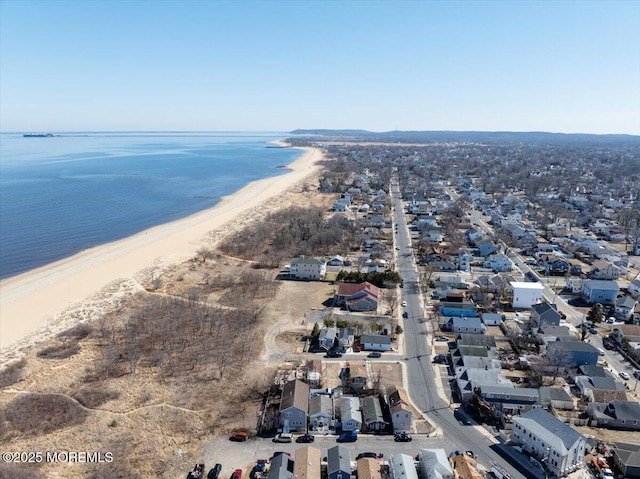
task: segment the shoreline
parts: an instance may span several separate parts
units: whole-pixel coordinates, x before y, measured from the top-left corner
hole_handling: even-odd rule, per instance
[[[71,322],[65,329],[80,321],[77,316],[65,322],[65,313],[73,307],[90,314],[90,300],[100,300],[101,292],[108,287],[116,295],[130,295],[141,289],[137,278],[150,269],[157,270],[177,264],[194,257],[200,248],[211,245],[219,239],[211,235],[224,227],[227,231],[234,228],[234,222],[244,224],[243,217],[253,209],[263,209],[269,207],[264,204],[319,170],[317,163],[325,157],[318,148],[298,148],[304,151],[302,155],[286,167],[292,170],[282,175],[265,178],[249,183],[231,195],[225,196],[215,206],[181,219],[153,227],[126,238],[85,250],[75,255],[0,281],[0,366],[8,359],[17,358],[18,351],[52,336],[56,325]],[[274,144],[290,147],[283,140],[276,140]],[[116,298],[107,306],[115,307]]]

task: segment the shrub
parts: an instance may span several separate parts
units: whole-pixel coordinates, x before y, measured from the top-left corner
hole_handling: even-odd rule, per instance
[[[77,343],[73,342],[67,342],[59,344],[46,347],[41,350],[37,353],[37,356],[44,359],[65,359],[70,357],[76,354],[80,351],[80,347]]]
[[[23,370],[28,362],[24,358],[20,360],[9,365],[0,372],[0,389],[13,385],[21,379]]]
[[[5,416],[7,423],[7,429],[25,435],[45,434],[64,427],[80,424],[86,419],[86,411],[72,399],[65,396],[53,394],[24,394],[16,398],[6,405]]]
[[[120,392],[107,389],[99,385],[92,385],[90,386],[85,386],[74,394],[74,397],[83,405],[88,408],[95,408],[111,400],[116,399],[120,396]]]
[[[91,335],[93,331],[93,327],[85,323],[81,323],[60,333],[58,336],[64,339],[69,338],[73,338],[79,341]]]

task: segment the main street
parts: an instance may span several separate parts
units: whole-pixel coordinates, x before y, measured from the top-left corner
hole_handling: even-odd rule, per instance
[[[392,183],[391,193],[394,208],[393,221],[397,228],[395,240],[398,251],[397,268],[403,279],[402,300],[407,302],[406,311],[409,317],[404,320],[404,330],[408,392],[414,404],[420,409],[430,422],[438,427],[446,437],[457,445],[458,449],[472,450],[477,454],[479,462],[490,468],[492,464],[498,464],[510,474],[513,479],[526,477],[507,462],[491,447],[498,443],[491,435],[480,426],[461,425],[454,415],[453,407],[438,395],[431,358],[432,326],[430,320],[424,317],[422,299],[420,294],[419,275],[411,247],[411,242],[399,192],[398,186]]]

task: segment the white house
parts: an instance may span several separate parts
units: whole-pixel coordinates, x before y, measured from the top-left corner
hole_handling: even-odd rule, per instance
[[[390,336],[384,335],[361,335],[360,339],[360,343],[364,351],[387,351],[391,350],[391,340]]]
[[[321,394],[310,397],[309,402],[309,429],[313,431],[323,432],[328,431],[333,424],[333,400],[330,396]]]
[[[454,473],[444,449],[422,449],[418,454],[419,465],[421,473],[423,479],[454,479]]]
[[[391,479],[419,479],[418,476],[413,457],[407,454],[395,454],[390,457],[389,464],[389,472]]]
[[[458,269],[462,271],[470,271],[471,267],[471,263],[473,262],[474,258],[470,253],[462,249],[459,254],[458,261]]]
[[[339,401],[341,420],[341,426],[343,431],[360,431],[362,424],[362,415],[360,409],[360,400],[356,397],[341,397]]]
[[[538,459],[548,470],[553,476],[562,477],[582,467],[585,453],[586,437],[543,409],[535,408],[513,419],[513,428],[511,434],[511,440],[514,445],[520,445],[522,449]]]
[[[502,272],[511,271],[513,268],[513,264],[507,256],[503,254],[493,254],[486,258],[483,266],[490,269],[494,272]]]
[[[627,320],[631,319],[633,315],[637,302],[636,300],[629,296],[624,296],[617,299],[615,309],[615,315],[620,318]]]
[[[628,293],[630,294],[635,298],[636,298],[640,297],[640,279],[635,279],[629,284],[628,289]]]
[[[518,309],[530,309],[533,304],[542,302],[544,287],[540,282],[518,282],[514,281],[510,283],[513,294],[512,307]]]
[[[293,258],[290,262],[290,268],[289,272],[290,276],[296,279],[311,280],[321,280],[325,278],[327,265],[324,259],[309,258],[302,256],[297,258]]]
[[[392,390],[388,396],[388,402],[390,409],[393,428],[395,432],[413,432],[413,413],[409,403],[409,398],[403,387],[397,387]]]

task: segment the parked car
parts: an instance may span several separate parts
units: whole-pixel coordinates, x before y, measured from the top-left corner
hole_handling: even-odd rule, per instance
[[[403,312],[403,315],[402,315],[404,319],[408,319],[409,315],[408,316],[408,312]]]
[[[604,356],[606,354],[604,349],[600,348],[598,348],[598,351],[600,356]]]
[[[222,467],[221,464],[217,463],[212,469],[210,469],[207,475],[207,479],[218,479]]]
[[[599,333],[598,332],[595,328],[591,327],[590,329],[589,327],[589,331],[590,333],[595,335]]]
[[[639,379],[640,379],[640,370],[635,370],[633,373],[634,378]]]
[[[407,307],[407,303],[406,301],[402,301],[401,306],[403,307]]]
[[[629,380],[630,379],[630,375],[626,372],[624,371],[620,371],[619,374],[620,377],[625,380]]]
[[[312,435],[308,434],[304,434],[304,435],[298,437],[296,440],[297,443],[313,443],[315,439],[316,438]]]
[[[194,466],[194,467],[187,475],[187,479],[202,479],[204,474],[205,465],[203,463],[199,463]]]
[[[439,354],[435,356],[434,355],[433,362],[436,363],[446,363],[447,361],[447,356],[443,354]]]
[[[249,435],[247,431],[236,431],[234,432],[233,432],[229,439],[229,440],[239,442],[243,442],[247,440]]]
[[[242,479],[242,470],[240,469],[236,469],[232,474],[230,477],[230,479]]]
[[[367,357],[372,358],[380,358],[382,356],[381,352],[377,351],[372,351],[374,352],[369,353]]]
[[[394,436],[394,441],[397,442],[410,442],[412,441],[412,437],[411,435],[404,432],[399,432],[401,433],[396,433]]]
[[[336,350],[330,350],[325,354],[325,358],[338,358],[342,357],[342,353]]]
[[[435,341],[444,342],[446,341],[447,343],[449,340],[449,338],[444,336],[439,336],[435,338]]]
[[[353,442],[357,441],[357,433],[353,431],[348,431],[350,432],[345,432],[339,435],[337,442]]]
[[[290,433],[279,433],[274,437],[273,442],[282,443],[291,443],[293,439],[292,438],[292,434]]]
[[[608,324],[612,324],[615,323],[615,318],[613,317],[609,317],[605,322]]]
[[[362,458],[374,458],[374,459],[378,457],[378,454],[373,452],[365,452],[358,454],[356,457],[356,461]]]

